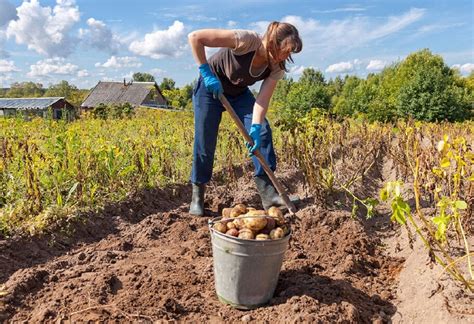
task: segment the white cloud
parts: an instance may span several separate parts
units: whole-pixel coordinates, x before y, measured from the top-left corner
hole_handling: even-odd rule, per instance
[[[16,10],[14,5],[12,4],[7,0],[0,0],[0,27],[5,25],[11,20],[15,19],[16,17]]]
[[[81,78],[84,77],[88,77],[90,75],[88,71],[84,69],[85,70],[81,70],[77,72],[77,77]]]
[[[153,75],[158,76],[162,76],[166,74],[166,71],[162,69],[156,68],[154,68],[150,70],[150,73]]]
[[[78,69],[78,66],[68,62],[66,62],[64,58],[53,58],[51,59],[39,60],[36,64],[30,66],[30,72],[26,73],[30,77],[49,76],[50,74],[65,75],[72,75],[76,73]]]
[[[457,27],[461,27],[467,24],[463,22],[458,22],[460,23],[452,23],[436,24],[432,24],[424,25],[419,28],[417,32],[417,35],[426,33],[435,32],[435,31],[439,32],[443,30],[449,29]]]
[[[456,64],[452,65],[452,68],[458,69],[462,74],[468,74],[474,71],[474,63],[467,63],[465,64]]]
[[[101,81],[110,82],[116,81],[117,80],[107,76],[103,76],[101,79]]]
[[[227,22],[227,26],[230,28],[235,28],[237,26],[237,22],[232,20],[231,20]]]
[[[5,73],[7,74],[2,73],[1,75],[0,73],[0,86],[1,88],[8,87],[8,84],[11,84],[13,82],[13,78],[11,74],[9,73]]]
[[[288,73],[296,76],[301,75],[306,67],[301,65],[297,65],[290,67],[290,68]]]
[[[110,28],[103,22],[90,17],[87,21],[88,29],[79,29],[79,37],[89,46],[96,49],[108,52],[108,53],[115,54],[119,49],[121,42],[118,36],[114,35]]]
[[[73,51],[76,43],[72,37],[68,34],[74,24],[78,22],[80,18],[80,13],[78,8],[73,0],[57,0],[57,4],[54,8],[48,7],[41,7],[38,0],[31,0],[30,2],[24,1],[17,9],[18,19],[9,22],[7,29],[7,35],[9,38],[14,37],[17,43],[27,45],[29,49],[34,50],[40,54],[52,57],[66,57]]]
[[[15,65],[13,61],[9,61],[0,59],[0,73],[16,72],[20,71]]]
[[[354,64],[350,62],[340,62],[335,64],[329,65],[325,72],[332,73],[342,73],[349,72],[353,71],[354,67]]]
[[[135,57],[128,57],[130,56],[121,57],[111,56],[106,62],[102,64],[100,63],[96,63],[95,65],[96,67],[100,67],[116,69],[135,67],[141,67],[142,63]]]
[[[134,73],[135,72],[131,71],[129,73],[122,75],[120,79],[133,79],[133,75]]]
[[[367,65],[366,69],[370,71],[380,71],[384,69],[388,64],[388,62],[381,60],[370,60],[369,64]]]
[[[262,35],[266,32],[267,28],[270,23],[270,21],[257,21],[259,22],[254,22],[250,24],[250,28],[254,30],[258,33]]]
[[[166,30],[159,30],[146,34],[143,40],[132,41],[128,49],[135,54],[150,57],[156,59],[160,59],[170,57],[177,57],[181,55],[186,48],[187,44],[185,29],[184,24],[180,21],[176,21]]]
[[[6,50],[5,52],[4,48],[5,32],[1,30],[0,31],[0,58],[6,58],[10,57],[10,55]]]
[[[349,6],[351,7],[346,7],[333,9],[325,10],[312,10],[313,13],[329,13],[346,12],[359,12],[367,10],[364,8],[353,6]]]
[[[424,9],[414,8],[398,16],[391,16],[381,23],[366,16],[351,17],[346,19],[338,20],[332,20],[328,23],[322,23],[319,21],[311,18],[305,19],[299,16],[285,16],[281,20],[295,25],[299,31],[306,49],[316,49],[320,52],[324,51],[326,54],[334,52],[359,47],[370,42],[386,37],[402,30],[408,26],[421,19],[425,13]],[[251,25],[258,26],[265,22],[258,22]]]

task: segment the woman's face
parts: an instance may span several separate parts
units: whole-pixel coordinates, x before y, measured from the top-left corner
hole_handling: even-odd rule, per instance
[[[278,53],[277,57],[276,59],[278,63],[283,62],[287,60],[291,53],[290,51],[286,50],[280,50]]]
[[[285,50],[279,50],[274,57],[271,52],[270,55],[274,62],[277,63],[283,62],[286,60],[287,60],[291,53],[291,51]]]

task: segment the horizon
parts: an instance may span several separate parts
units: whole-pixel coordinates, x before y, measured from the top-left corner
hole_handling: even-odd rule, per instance
[[[103,0],[99,3],[69,0],[43,1],[36,0],[26,1],[0,0],[0,88],[9,88],[12,83],[30,81],[46,86],[65,80],[81,89],[90,89],[100,81],[113,81],[130,80],[135,72],[151,73],[159,85],[164,76],[173,79],[178,87],[191,83],[199,74],[187,42],[187,34],[193,30],[205,28],[250,29],[263,34],[269,21],[276,20],[290,22],[299,29],[304,44],[302,53],[294,55],[295,64],[289,65],[290,71],[287,76],[297,80],[305,68],[320,70],[328,80],[337,76],[354,75],[365,78],[369,73],[378,73],[385,67],[403,59],[410,53],[427,48],[434,54],[441,55],[448,66],[457,68],[464,77],[474,70],[473,29],[473,1],[405,1],[395,3],[368,1],[349,2],[337,1],[314,4],[309,1],[292,2],[288,1],[208,1],[201,7],[189,1],[177,1],[173,3],[142,1],[139,6],[129,7],[125,1]],[[216,49],[207,49],[207,55],[212,54]]]

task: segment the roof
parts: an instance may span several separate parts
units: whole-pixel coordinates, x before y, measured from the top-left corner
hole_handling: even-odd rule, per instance
[[[64,99],[64,97],[43,97],[39,98],[0,98],[0,108],[27,110],[28,109],[45,109],[49,107],[59,101]]]
[[[100,81],[91,91],[81,106],[84,107],[94,107],[101,103],[108,104],[118,104],[129,103],[135,106],[140,106],[153,88],[157,89],[161,96],[162,96],[161,92],[156,82],[135,82],[124,84],[124,82],[108,82]]]

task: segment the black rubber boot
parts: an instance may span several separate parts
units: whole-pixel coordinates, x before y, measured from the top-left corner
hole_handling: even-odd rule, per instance
[[[200,184],[192,183],[192,198],[189,212],[191,215],[202,216],[204,215],[204,200],[205,188],[205,184]]]
[[[260,176],[255,176],[254,179],[262,201],[263,208],[266,210],[273,206],[279,207],[286,206],[283,200],[278,193],[278,192],[267,175],[262,175]]]

